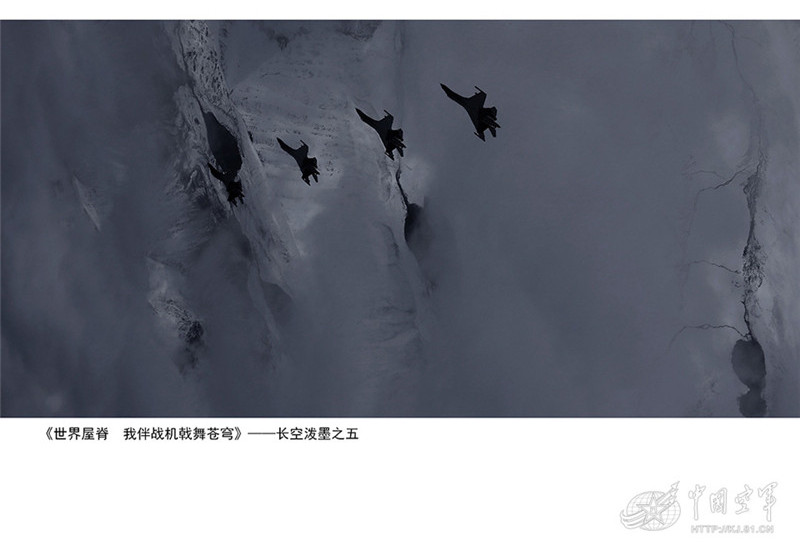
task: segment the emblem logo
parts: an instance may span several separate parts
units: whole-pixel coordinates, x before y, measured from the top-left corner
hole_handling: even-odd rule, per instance
[[[628,529],[640,529],[650,531],[660,531],[672,526],[678,519],[680,515],[680,506],[677,501],[678,481],[671,486],[667,493],[654,491],[643,492],[632,498],[624,510],[620,512],[620,520],[623,526]]]

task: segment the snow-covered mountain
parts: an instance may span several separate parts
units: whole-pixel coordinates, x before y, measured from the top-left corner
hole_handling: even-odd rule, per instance
[[[797,233],[800,28],[795,23],[494,22],[185,21],[179,22],[3,22],[2,31],[2,409],[3,415],[466,415],[799,415],[800,359]],[[476,139],[466,112],[443,94],[440,82],[467,96],[477,84],[498,109],[498,138]],[[357,117],[356,108],[377,119],[389,111],[406,138],[405,156],[388,159],[376,132]],[[296,148],[304,141],[319,164],[319,182],[304,183],[296,161],[278,146],[277,138]],[[234,208],[207,164],[238,173],[245,201]]]

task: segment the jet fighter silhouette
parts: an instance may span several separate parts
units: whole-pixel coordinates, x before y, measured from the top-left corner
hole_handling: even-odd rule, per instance
[[[397,150],[401,157],[404,155],[403,150],[406,146],[403,142],[403,133],[402,129],[392,130],[393,117],[388,111],[384,110],[386,114],[381,120],[377,120],[370,117],[356,107],[356,111],[361,119],[375,130],[378,134],[385,148],[385,154],[393,160],[394,160],[393,150]]]
[[[308,145],[301,140],[301,146],[296,149],[289,146],[279,138],[276,138],[281,148],[292,156],[296,161],[301,171],[302,178],[305,183],[310,186],[309,176],[313,176],[314,180],[318,183],[318,177],[319,173],[318,168],[317,159],[313,157],[308,157]]]
[[[495,107],[486,108],[483,106],[486,98],[486,93],[476,86],[477,92],[470,97],[465,97],[458,94],[453,91],[444,84],[440,84],[447,96],[465,108],[476,130],[475,134],[482,140],[485,141],[484,131],[488,129],[491,133],[493,137],[496,137],[496,129],[501,127],[496,120],[497,110]]]
[[[222,181],[228,193],[228,200],[234,207],[237,206],[237,198],[243,204],[243,189],[242,184],[237,178],[238,170],[234,170],[226,172],[221,172],[217,170],[207,161],[207,166],[208,166],[212,175],[216,178]]]

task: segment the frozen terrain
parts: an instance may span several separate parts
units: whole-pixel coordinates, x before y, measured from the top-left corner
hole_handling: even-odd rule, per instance
[[[800,206],[800,25],[792,22],[234,22],[2,22],[2,415],[395,416],[800,416],[800,244],[797,229]],[[498,110],[499,134],[480,142],[464,110],[444,95],[440,82],[467,96],[478,85]],[[387,109],[404,132],[406,155],[389,160],[375,131],[358,119],[355,108],[379,119]],[[296,148],[304,141],[319,164],[319,183],[306,184],[294,159],[279,148],[277,137]],[[206,163],[238,169],[245,202],[231,207],[225,186],[211,175]]]

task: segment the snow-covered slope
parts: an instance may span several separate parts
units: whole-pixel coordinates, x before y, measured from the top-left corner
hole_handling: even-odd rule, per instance
[[[293,263],[294,276],[287,281],[293,288],[293,317],[289,344],[293,362],[280,370],[271,395],[280,400],[281,410],[293,414],[408,414],[414,409],[416,371],[423,360],[418,326],[418,296],[422,285],[415,262],[403,240],[404,207],[395,178],[403,160],[392,161],[384,155],[377,134],[355,115],[356,106],[376,116],[388,108],[401,126],[403,119],[402,103],[398,99],[397,59],[401,54],[396,36],[400,32],[394,24],[344,25],[340,23],[271,24],[235,23],[221,26],[222,46],[253,32],[275,37],[281,47],[247,73],[241,71],[230,95],[251,133],[264,172],[288,218],[299,252]],[[294,147],[305,141],[320,167],[319,183],[304,184],[294,160],[277,146],[277,137]],[[298,397],[297,391],[314,393]]]

